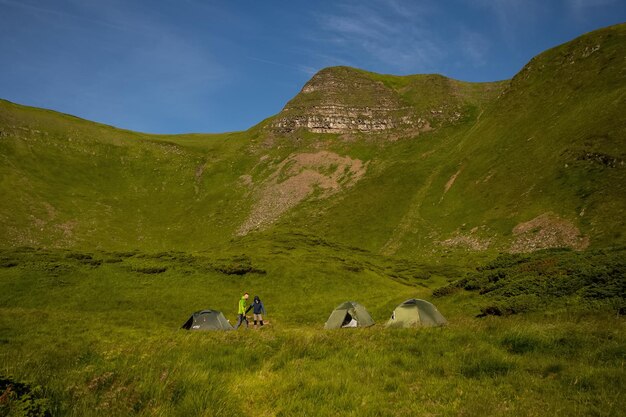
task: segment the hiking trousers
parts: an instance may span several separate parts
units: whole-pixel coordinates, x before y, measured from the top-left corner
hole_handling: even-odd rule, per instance
[[[246,329],[249,325],[249,323],[247,318],[245,314],[239,314],[237,324],[236,323],[235,329],[238,329],[243,322],[245,321],[246,325]]]

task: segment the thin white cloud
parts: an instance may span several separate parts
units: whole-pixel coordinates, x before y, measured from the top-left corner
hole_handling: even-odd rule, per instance
[[[26,11],[45,18],[53,16],[59,19],[67,19],[106,27],[110,29],[121,30],[127,30],[132,29],[129,27],[123,27],[108,21],[97,18],[92,18],[62,10],[53,6],[51,8],[47,2],[45,6],[35,3],[26,1],[6,0],[0,0],[0,4],[16,8],[22,9]]]
[[[432,69],[445,55],[445,49],[442,42],[429,27],[428,18],[433,9],[427,2],[417,3],[412,6],[393,0],[378,0],[366,3],[349,1],[340,2],[331,12],[315,16],[322,35],[317,35],[318,40],[342,49],[345,56],[360,56],[375,62],[382,63],[401,72]]]
[[[316,74],[319,70],[320,69],[315,67],[304,65],[300,65],[298,66],[300,71],[310,77]]]
[[[464,29],[461,33],[459,44],[462,54],[476,67],[484,66],[487,62],[487,56],[491,45],[489,40],[484,36],[477,32]]]
[[[617,0],[568,0],[569,5],[574,9],[583,10],[588,8],[592,8],[599,7],[615,3]]]
[[[595,9],[614,4],[617,1],[613,0],[566,0],[566,3],[569,10],[575,17],[579,18],[583,18],[587,12],[591,9]]]
[[[334,66],[350,66],[355,64],[349,60],[339,56],[304,48],[301,48],[292,50],[292,53],[302,56],[306,56],[308,60],[311,64],[305,64],[301,63],[297,65],[300,72],[310,77],[316,73],[322,68]]]
[[[465,0],[469,6],[476,7],[486,10],[494,17],[502,34],[509,43],[512,43],[518,35],[520,30],[529,25],[538,18],[543,15],[547,5],[540,0]]]
[[[279,67],[286,68],[299,71],[304,73],[308,75],[313,75],[318,71],[314,68],[306,65],[294,65],[282,62],[267,59],[254,56],[246,56],[247,59],[261,63],[266,64],[273,66]]]

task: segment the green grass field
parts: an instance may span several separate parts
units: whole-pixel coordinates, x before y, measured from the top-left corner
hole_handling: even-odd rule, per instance
[[[268,416],[319,415],[470,415],[483,416],[586,415],[623,416],[626,346],[623,317],[607,303],[537,301],[523,314],[477,318],[485,301],[475,291],[458,289],[449,295],[433,297],[431,287],[439,288],[459,275],[474,276],[471,270],[431,268],[424,264],[399,263],[365,253],[286,240],[267,248],[250,246],[241,253],[224,253],[216,258],[203,253],[83,252],[23,248],[3,251],[0,273],[0,353],[2,381],[27,384],[30,394],[7,394],[0,404],[3,415],[142,415],[218,416],[255,413]],[[189,332],[178,329],[191,312],[206,308],[220,309],[234,323],[237,299],[244,290],[261,295],[267,306],[269,325],[260,330],[242,329],[235,332]],[[384,325],[395,305],[413,296],[432,300],[449,320],[447,327],[413,330],[385,330]],[[323,324],[334,307],[344,300],[356,300],[365,305],[377,323],[373,328],[324,331]],[[527,263],[564,260],[571,252],[535,254]],[[498,271],[515,276],[519,264],[508,265],[497,259]],[[613,304],[624,306],[624,292],[617,290]],[[545,282],[559,278],[558,272],[541,272]],[[592,283],[579,289],[577,297],[593,288]],[[617,272],[623,279],[626,269],[622,261]]]

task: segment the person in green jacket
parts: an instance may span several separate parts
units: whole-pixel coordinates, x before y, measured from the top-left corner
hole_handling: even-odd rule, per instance
[[[246,325],[247,329],[249,325],[246,315],[249,308],[247,308],[246,303],[246,302],[249,297],[249,295],[246,291],[239,301],[238,308],[238,320],[235,329],[238,329],[241,324],[245,321]]]

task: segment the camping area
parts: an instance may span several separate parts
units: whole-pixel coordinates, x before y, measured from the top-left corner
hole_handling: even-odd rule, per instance
[[[626,370],[626,17],[621,1],[402,2],[397,0],[290,2],[153,1],[0,0],[0,94],[0,417],[99,416],[318,416],[528,416],[625,416]],[[235,329],[244,292],[264,302],[263,326],[253,324],[253,309],[245,313],[250,323]]]

